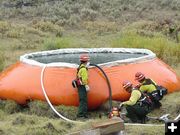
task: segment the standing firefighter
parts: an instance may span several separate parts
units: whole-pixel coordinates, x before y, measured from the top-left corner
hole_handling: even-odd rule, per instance
[[[132,83],[128,81],[124,81],[122,85],[123,85],[123,87],[127,92],[131,94],[131,95],[128,101],[122,102],[119,107],[120,110],[122,106],[125,106],[127,111],[126,117],[127,116],[132,122],[139,123],[145,123],[146,117],[146,116],[150,111],[151,104],[151,100],[145,95],[140,91],[137,89],[133,88]]]
[[[163,96],[167,93],[167,90],[161,86],[158,86],[152,79],[146,78],[144,74],[140,72],[137,72],[135,75],[135,80],[136,80],[140,83],[139,88],[140,91],[147,93],[150,97],[153,103],[153,109],[158,108],[162,107],[161,106],[161,104],[159,100],[161,100]]]
[[[84,54],[80,55],[80,64],[77,70],[77,84],[79,99],[79,107],[77,117],[88,118],[87,114],[88,112],[87,96],[87,91],[89,91],[88,80],[88,71],[87,67],[89,63],[89,58],[88,54]]]

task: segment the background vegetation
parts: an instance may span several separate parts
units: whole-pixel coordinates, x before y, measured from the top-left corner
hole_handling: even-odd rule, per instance
[[[92,0],[90,1],[84,0],[8,0],[0,0],[0,72],[9,66],[18,61],[20,56],[25,53],[46,50],[75,47],[118,47],[141,48],[146,48],[152,50],[161,59],[173,67],[179,76],[180,74],[180,20],[180,0],[115,0],[111,1],[107,0]],[[38,101],[31,102],[26,106],[20,106],[12,101],[2,101],[0,103],[0,134],[4,135],[15,134],[30,135],[63,134],[83,128],[89,128],[95,117],[98,120],[106,119],[107,112],[102,109],[91,112],[91,120],[87,121],[87,124],[80,125],[76,124],[68,123],[58,119],[56,115],[51,111],[46,103]],[[163,107],[159,110],[153,112],[149,115],[153,116],[157,115],[159,116],[164,113],[170,113],[172,118],[173,118],[180,113],[180,101],[178,97],[180,93],[179,92],[168,95],[163,101]],[[164,127],[146,127],[136,130],[136,127],[127,126],[126,130],[128,134],[137,134],[141,132],[141,134],[164,134]],[[72,119],[76,119],[77,108],[73,107],[57,106],[58,111],[62,113],[66,116]],[[155,121],[150,121],[151,123]]]

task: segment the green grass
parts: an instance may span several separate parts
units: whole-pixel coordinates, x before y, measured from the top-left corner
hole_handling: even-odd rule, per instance
[[[137,32],[131,31],[124,31],[119,37],[113,41],[112,42],[112,47],[119,47],[136,48],[145,48],[150,50],[154,52],[157,56],[159,58],[163,60],[169,64],[172,65],[176,65],[179,63],[180,59],[180,43],[176,43],[168,39],[164,36],[162,34],[156,33],[153,37],[143,36],[139,35]]]
[[[61,37],[63,38],[56,38],[48,39],[44,41],[44,46],[42,47],[46,50],[53,50],[57,49],[66,48],[73,47],[71,46],[73,45],[69,44],[73,42],[71,38],[65,38]]]
[[[50,108],[47,103],[40,101],[32,101],[25,107],[21,107],[21,109],[19,109],[19,107],[15,102],[11,101],[3,101],[0,105],[0,133],[7,134],[14,134],[18,133],[18,135],[34,135],[38,134],[40,135],[44,135],[53,134],[51,135],[59,134],[63,134],[81,130],[84,129],[88,129],[92,128],[92,123],[99,122],[107,119],[107,114],[101,110],[92,111],[90,112],[91,116],[89,121],[88,119],[84,124],[76,123],[72,123],[66,122],[58,118],[50,109]],[[162,101],[162,105],[161,109],[156,110],[147,115],[152,116],[157,116],[157,117],[167,113],[171,114],[170,115],[169,119],[173,119],[179,114],[180,110],[180,100],[178,97],[180,96],[180,92],[176,92],[171,94],[166,95]],[[125,133],[132,135],[139,134],[145,134],[149,135],[158,134],[164,134],[165,130],[164,126],[155,127],[149,126],[144,126],[139,127],[135,126],[125,126]],[[75,119],[77,111],[77,107],[56,106],[56,108],[59,112],[65,116],[66,116],[71,119]],[[152,120],[147,123],[154,124],[162,124],[162,122]],[[99,118],[99,114],[103,114],[101,118]],[[17,111],[12,111],[11,112],[12,108],[14,108],[14,110],[19,110]],[[11,114],[8,114],[10,110]],[[10,107],[5,107],[5,106],[9,106]]]
[[[150,127],[146,126],[147,127],[143,126],[126,126],[125,129],[126,129],[125,131],[127,135],[164,135],[165,133],[165,127],[163,126],[156,126],[158,127],[154,126],[148,126]]]
[[[0,50],[0,71],[2,71],[3,70],[5,66],[4,63],[5,59],[4,52],[1,52]]]

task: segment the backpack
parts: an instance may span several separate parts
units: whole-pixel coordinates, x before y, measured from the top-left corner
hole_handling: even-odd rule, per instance
[[[152,96],[153,100],[154,100],[158,101],[162,99],[164,95],[166,95],[168,91],[165,87],[158,85],[155,84],[151,79],[147,79],[147,83],[150,84],[152,84],[156,87],[156,91],[153,91],[150,95]]]
[[[158,95],[160,96],[160,101],[162,99],[164,95],[166,95],[168,91],[165,87],[157,85],[156,89],[157,88]]]

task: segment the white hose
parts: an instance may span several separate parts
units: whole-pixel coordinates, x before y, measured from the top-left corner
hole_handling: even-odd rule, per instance
[[[176,120],[180,119],[180,114],[174,119],[175,120]]]
[[[79,121],[74,121],[67,118],[63,116],[59,113],[58,112],[53,106],[50,101],[45,90],[43,81],[44,75],[44,71],[47,65],[44,65],[41,71],[41,84],[42,90],[46,100],[53,111],[61,118],[66,121],[76,123],[82,123],[80,124],[84,123]]]
[[[61,118],[66,121],[70,122],[83,124],[85,122],[75,121],[71,120],[65,117],[59,113],[58,112],[51,103],[48,97],[45,89],[44,86],[43,80],[44,76],[44,72],[47,65],[44,65],[41,71],[41,84],[42,90],[46,100],[53,111]],[[123,123],[126,125],[141,126],[164,126],[164,124],[157,124],[159,125],[151,124],[144,124],[130,123]],[[178,115],[177,120],[179,117]]]

